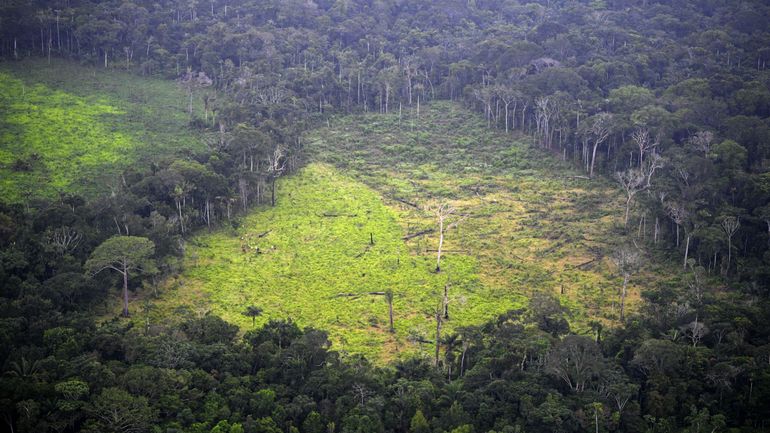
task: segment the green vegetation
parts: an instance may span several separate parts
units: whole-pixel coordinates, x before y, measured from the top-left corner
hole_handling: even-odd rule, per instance
[[[213,312],[245,329],[252,329],[252,319],[242,314],[245,305],[257,305],[265,311],[256,321],[259,326],[270,319],[291,317],[303,326],[311,326],[330,331],[336,350],[367,354],[383,358],[395,356],[408,339],[415,336],[431,341],[434,324],[431,313],[441,301],[444,284],[450,280],[454,293],[451,307],[453,327],[489,320],[497,313],[521,305],[510,293],[492,290],[479,284],[476,258],[460,254],[447,254],[445,272],[434,273],[435,260],[432,255],[412,255],[403,240],[399,213],[386,206],[375,191],[343,175],[328,165],[312,164],[278,184],[278,196],[282,198],[274,208],[260,208],[243,219],[241,226],[235,233],[225,230],[196,237],[187,249],[186,271],[165,295],[164,310],[156,312],[162,317],[169,317],[168,310],[192,302],[191,307],[203,310],[211,308]],[[394,290],[395,335],[388,333],[388,308],[384,294],[369,294]]]
[[[454,103],[440,102],[423,108],[419,118],[411,111],[411,116],[369,115],[338,118],[333,126],[309,133],[309,148],[316,158],[336,165],[379,191],[388,202],[401,210],[403,231],[411,232],[435,226],[434,217],[423,209],[432,201],[448,201],[470,216],[460,227],[461,235],[450,239],[449,249],[465,250],[479,260],[481,284],[495,292],[528,297],[536,291],[549,291],[559,295],[563,303],[569,306],[578,329],[586,326],[589,318],[613,321],[618,318],[617,303],[618,277],[606,257],[623,241],[616,233],[622,206],[616,189],[601,181],[588,182],[566,163],[540,149],[528,146],[521,135],[510,136],[485,128],[484,120]],[[411,242],[413,253],[422,254],[436,246],[430,238],[427,243]],[[636,287],[630,298],[639,298]]]
[[[619,317],[620,276],[608,258],[619,241],[614,234],[622,216],[622,204],[616,190],[600,182],[590,184],[556,158],[508,136],[485,128],[481,119],[454,103],[436,103],[424,108],[420,116],[376,115],[350,116],[333,120],[332,126],[311,131],[306,138],[310,158],[326,164],[313,163],[294,175],[278,182],[278,206],[257,208],[234,230],[223,229],[194,238],[187,249],[184,274],[170,283],[154,315],[155,321],[167,318],[182,305],[200,312],[209,310],[248,331],[255,320],[243,314],[244,306],[255,305],[265,310],[255,323],[262,324],[271,319],[293,317],[300,324],[330,331],[335,350],[372,355],[382,360],[416,351],[419,341],[432,341],[436,329],[432,313],[443,300],[444,285],[448,285],[450,319],[444,324],[447,331],[484,322],[508,310],[524,306],[533,293],[543,291],[555,294],[571,309],[573,326],[587,331],[589,319],[615,322]],[[436,217],[430,209],[446,201],[467,217],[447,233],[441,273],[434,273],[438,235]],[[388,333],[388,306],[381,292],[390,289],[394,290],[396,335]],[[640,275],[631,279],[631,309],[638,298]],[[646,284],[653,284],[660,276],[648,273]],[[426,230],[424,235],[403,239]]]
[[[770,413],[770,150],[770,4],[765,1],[605,0],[363,1],[211,0],[0,1],[0,413],[3,432],[328,433],[694,432],[733,433],[766,432]]]
[[[189,128],[184,91],[169,81],[141,78],[134,75],[83,67],[68,61],[56,60],[49,65],[43,60],[28,60],[17,63],[5,63],[0,68],[0,192],[0,199],[7,202],[19,202],[30,198],[53,197],[59,192],[90,195],[107,190],[121,172],[133,164],[147,165],[151,161],[189,151],[202,151],[202,143]]]

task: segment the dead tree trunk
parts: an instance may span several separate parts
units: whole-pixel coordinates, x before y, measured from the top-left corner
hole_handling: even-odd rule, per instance
[[[442,308],[437,308],[435,312],[436,325],[435,346],[435,367],[439,367],[440,353],[440,340],[442,325]]]
[[[388,304],[389,314],[389,330],[392,334],[395,332],[393,306],[394,294],[391,289],[386,290],[384,295],[386,300]]]
[[[445,320],[449,320],[448,305],[449,301],[448,296],[448,289],[449,285],[448,281],[445,285],[444,289],[443,300],[443,312],[444,316],[443,316]]]

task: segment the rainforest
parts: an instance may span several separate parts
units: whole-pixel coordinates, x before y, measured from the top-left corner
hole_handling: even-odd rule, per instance
[[[0,9],[0,431],[75,433],[746,433],[770,431],[770,87],[770,4],[755,0],[3,0]]]

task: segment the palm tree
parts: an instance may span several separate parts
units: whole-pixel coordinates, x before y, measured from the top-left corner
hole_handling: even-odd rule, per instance
[[[255,319],[262,314],[263,310],[261,308],[251,305],[253,306],[248,306],[244,312],[242,314],[252,319],[252,325],[254,328],[255,324]]]

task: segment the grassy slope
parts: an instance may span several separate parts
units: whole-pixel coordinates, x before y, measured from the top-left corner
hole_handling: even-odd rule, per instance
[[[396,200],[400,199],[422,206],[432,200],[449,201],[474,216],[461,225],[465,235],[454,240],[454,248],[470,251],[479,260],[481,284],[500,294],[527,295],[536,290],[554,291],[573,312],[573,325],[586,330],[589,317],[611,321],[617,318],[616,301],[617,278],[606,256],[613,250],[618,237],[615,233],[621,210],[621,201],[614,187],[600,179],[586,181],[567,164],[548,154],[525,144],[520,136],[512,137],[486,128],[484,120],[455,104],[437,103],[423,110],[418,120],[415,112],[399,121],[398,115],[382,116],[371,115],[343,118],[334,126],[316,131],[309,138],[309,147],[317,159],[334,164],[379,191],[405,212],[403,222],[406,231],[415,231],[414,227],[428,227],[434,224],[430,215]],[[428,239],[425,244],[412,247],[419,255],[435,247],[435,239]],[[638,291],[632,288],[631,305],[638,297]]]
[[[435,308],[448,275],[464,294],[463,309],[458,308],[456,318],[459,323],[472,323],[490,316],[497,307],[514,307],[514,299],[498,299],[497,295],[479,284],[476,258],[459,255],[447,256],[447,273],[432,273],[433,257],[413,255],[401,239],[403,233],[399,223],[399,212],[385,205],[375,191],[323,164],[312,164],[280,183],[279,202],[275,208],[264,208],[246,217],[237,235],[223,231],[199,236],[188,249],[187,260],[188,269],[167,295],[162,316],[192,298],[199,302],[202,309],[211,308],[226,319],[248,329],[252,321],[241,314],[247,305],[257,305],[267,313],[258,319],[258,325],[270,318],[292,317],[304,326],[310,325],[330,331],[337,349],[382,356],[395,354],[398,349],[397,341],[403,342],[414,332],[430,339],[431,320],[428,312]],[[395,291],[396,335],[388,333],[387,305],[383,296],[367,294],[388,289]]]
[[[177,153],[185,149],[201,149],[202,144],[187,126],[186,100],[184,91],[170,81],[143,78],[130,74],[85,67],[65,61],[26,60],[22,62],[0,64],[0,199],[16,202],[32,197],[52,197],[59,191],[92,194],[114,181],[113,177],[128,165]]]
[[[588,321],[596,319],[609,323],[616,321],[619,279],[607,257],[615,247],[622,206],[617,190],[603,180],[583,180],[568,165],[507,135],[486,129],[483,120],[452,103],[436,103],[424,108],[419,119],[389,115],[348,116],[330,121],[330,126],[310,132],[304,141],[313,163],[296,175],[279,181],[278,206],[254,211],[236,232],[221,231],[196,237],[186,257],[187,272],[168,284],[164,296],[155,305],[154,320],[162,320],[181,309],[201,313],[210,309],[248,330],[252,322],[240,313],[250,304],[264,308],[266,314],[257,321],[290,316],[302,324],[329,330],[336,349],[386,358],[418,352],[429,357],[430,347],[420,348],[408,338],[416,335],[431,339],[436,325],[428,313],[440,302],[444,284],[450,283],[450,319],[447,330],[481,322],[522,304],[534,290],[552,291],[573,310],[572,324],[580,332],[589,332]],[[446,254],[440,274],[433,273],[437,235],[431,234],[403,241],[402,236],[436,226],[434,216],[424,208],[445,201],[471,216],[447,234]],[[387,333],[387,307],[382,297],[364,294],[389,288],[396,292],[396,336]],[[638,302],[639,282],[651,287],[660,275],[645,271],[632,279],[629,310]],[[340,293],[363,294],[358,297],[335,297]],[[375,246],[369,247],[369,233],[374,233]]]

